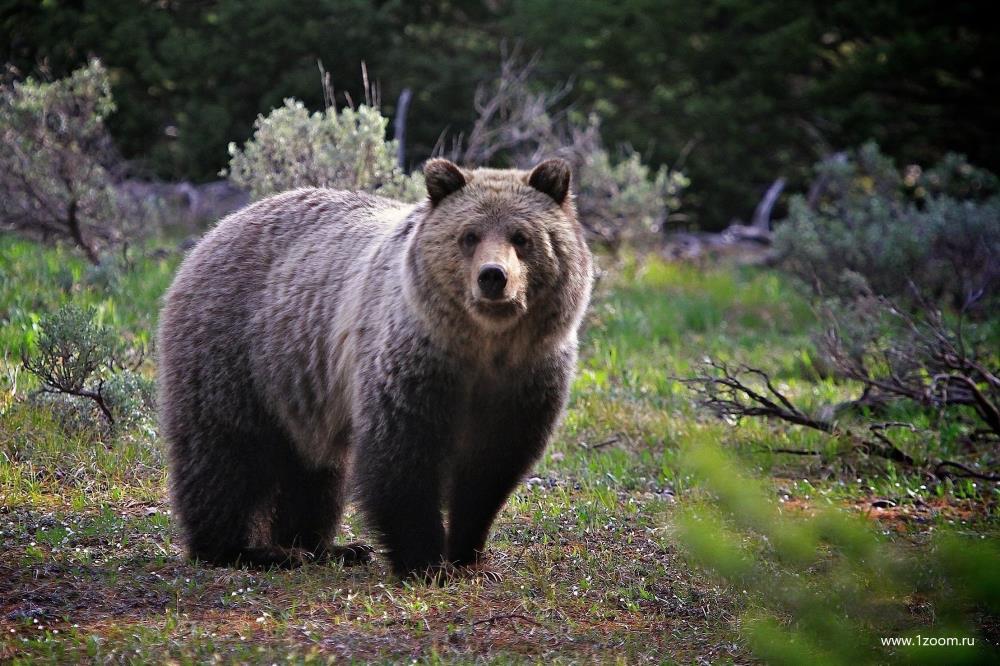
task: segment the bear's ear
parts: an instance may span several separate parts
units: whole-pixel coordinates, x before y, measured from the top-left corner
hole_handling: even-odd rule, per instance
[[[528,185],[550,196],[556,203],[561,205],[569,194],[571,179],[571,170],[569,164],[564,159],[550,159],[539,164],[531,171],[527,181]]]
[[[436,158],[426,162],[423,169],[427,190],[432,203],[436,205],[447,196],[462,188],[467,182],[465,176],[457,165],[446,159]]]

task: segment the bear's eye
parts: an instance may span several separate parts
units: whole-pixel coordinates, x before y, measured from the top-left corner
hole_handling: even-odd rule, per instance
[[[479,235],[472,231],[464,233],[461,238],[461,242],[464,246],[468,247],[472,247],[476,245],[479,241]]]
[[[521,248],[525,247],[528,243],[528,239],[526,235],[519,231],[513,234],[510,240],[512,244],[516,247]]]

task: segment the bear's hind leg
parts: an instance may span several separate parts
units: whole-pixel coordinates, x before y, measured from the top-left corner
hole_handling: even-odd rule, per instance
[[[282,470],[280,487],[278,491],[277,504],[272,527],[272,537],[275,544],[283,548],[305,550],[314,561],[340,560],[346,565],[369,562],[374,551],[370,546],[358,543],[343,545],[333,545],[332,540],[336,533],[344,506],[344,462],[327,467],[311,468],[304,464],[298,456],[289,452]]]
[[[276,473],[281,456],[288,450],[284,435],[272,427],[258,427],[244,433],[219,428],[189,431],[172,438],[172,501],[184,534],[189,557],[216,566],[286,567],[297,566],[307,560],[300,551],[275,545],[269,533],[268,522],[274,511],[274,504],[279,478]]]

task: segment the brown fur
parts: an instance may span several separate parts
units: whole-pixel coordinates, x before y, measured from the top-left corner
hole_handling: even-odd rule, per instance
[[[576,356],[577,332],[590,294],[591,262],[568,190],[570,172],[563,162],[547,161],[530,173],[482,169],[466,172],[443,160],[432,160],[425,169],[430,198],[410,206],[373,196],[315,189],[295,190],[259,202],[223,220],[186,258],[166,298],[159,331],[161,426],[170,447],[172,499],[192,555],[215,562],[271,564],[293,559],[300,548],[318,555],[342,552],[328,546],[341,513],[346,480],[350,471],[360,500],[399,574],[422,570],[444,558],[472,564],[483,547],[490,522],[521,474],[541,452],[564,405]],[[500,301],[485,301],[476,281],[480,268],[488,262],[502,267],[508,278]],[[441,508],[449,513],[449,530],[441,522]]]

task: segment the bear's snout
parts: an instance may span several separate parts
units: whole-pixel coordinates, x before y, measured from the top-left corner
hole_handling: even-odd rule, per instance
[[[477,281],[483,297],[492,300],[496,300],[502,298],[507,284],[507,274],[503,267],[498,264],[484,264],[480,269]]]

